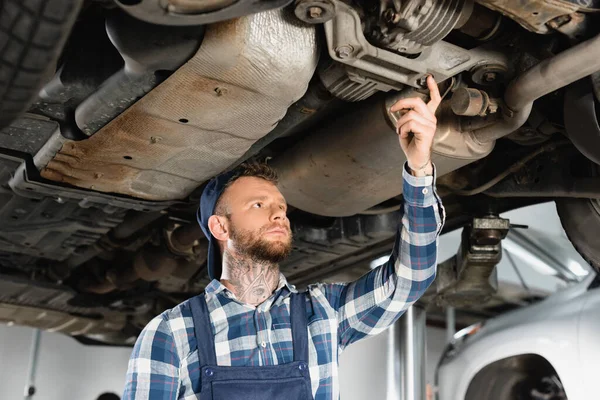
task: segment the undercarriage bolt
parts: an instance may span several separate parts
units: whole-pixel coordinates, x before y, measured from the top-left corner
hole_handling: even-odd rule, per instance
[[[314,6],[309,8],[308,13],[309,18],[312,19],[320,18],[322,15],[323,11],[320,7]]]
[[[483,74],[483,79],[487,82],[492,82],[496,80],[497,76],[498,75],[494,72],[487,72]]]
[[[348,45],[343,45],[336,48],[336,53],[338,57],[344,59],[350,57],[350,56],[354,50],[352,46]]]
[[[388,23],[397,23],[399,19],[398,15],[394,11],[393,9],[388,9],[384,12],[383,16],[384,20]]]

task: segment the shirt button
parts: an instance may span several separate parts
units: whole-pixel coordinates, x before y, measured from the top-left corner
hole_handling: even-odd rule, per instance
[[[266,348],[266,342],[264,341],[260,343],[261,347]]]
[[[425,195],[429,193],[427,192],[429,192],[427,188],[423,188],[425,189],[422,189],[422,193]]]

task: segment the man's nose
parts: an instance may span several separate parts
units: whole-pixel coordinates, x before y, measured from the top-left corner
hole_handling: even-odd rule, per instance
[[[286,212],[278,206],[275,206],[275,208],[272,213],[272,219],[276,221],[277,220],[283,220],[283,221],[287,219]]]

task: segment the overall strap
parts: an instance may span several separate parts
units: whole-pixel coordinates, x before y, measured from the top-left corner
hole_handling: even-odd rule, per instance
[[[200,366],[217,366],[214,340],[214,336],[212,332],[209,312],[206,301],[206,295],[203,293],[195,297],[190,300],[193,322],[198,349]]]
[[[290,310],[291,324],[293,343],[293,349],[294,361],[301,361],[308,362],[308,321],[306,311],[306,292],[300,293],[292,293],[290,301]]]

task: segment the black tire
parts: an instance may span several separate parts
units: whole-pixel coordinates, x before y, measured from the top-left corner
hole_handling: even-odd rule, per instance
[[[545,394],[553,394],[552,399],[567,399],[555,370],[546,359],[538,355],[532,354],[523,354],[496,361],[484,367],[475,375],[470,383],[464,400],[530,400],[534,398],[533,393],[535,391]],[[544,381],[550,381],[550,385]]]
[[[6,126],[28,107],[37,94],[50,68],[54,67],[82,4],[82,0],[0,0],[0,128]]]
[[[530,379],[524,371],[513,369],[503,368],[501,369],[487,370],[481,371],[481,374],[476,381],[472,382],[466,393],[465,400],[515,400],[524,398],[520,394],[520,387]]]
[[[600,200],[581,199],[569,198],[556,200],[557,211],[563,227],[569,239],[577,250],[588,263],[600,273]]]

